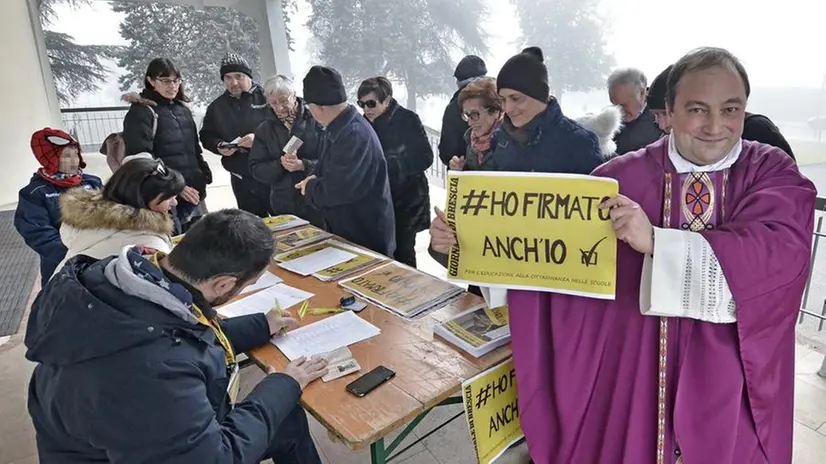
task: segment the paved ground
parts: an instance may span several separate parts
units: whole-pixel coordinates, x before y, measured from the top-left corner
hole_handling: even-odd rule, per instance
[[[22,344],[22,335],[25,331],[25,320],[21,331],[13,337],[0,340],[0,447],[0,464],[37,464],[36,452],[31,423],[25,406],[27,385],[34,365],[24,359],[25,348]],[[826,453],[826,380],[815,375],[824,355],[801,343],[796,353],[795,452],[794,464],[821,464]],[[406,452],[399,464],[472,464],[474,459],[466,423],[460,418],[429,437]],[[326,464],[352,464],[369,462],[369,450],[351,451],[341,444],[331,441],[325,429],[311,418],[311,431]],[[235,206],[225,173],[213,157],[212,162],[216,183],[210,188],[207,203],[210,210]],[[421,233],[417,241],[417,253],[421,269],[444,278],[444,270],[427,255],[427,233]],[[421,423],[415,433],[417,437],[425,434],[447,418],[457,413],[459,408],[452,406],[435,411]],[[500,462],[518,464],[528,463],[527,451],[524,445],[507,452]],[[245,370],[242,379],[242,392],[248,392],[262,377],[261,373],[253,368]],[[821,301],[826,297],[826,276],[826,262],[816,275],[819,283],[811,298]],[[821,191],[826,193],[826,166],[805,169],[816,181],[820,181]],[[432,189],[432,204],[441,206],[445,203],[444,190]],[[90,155],[90,170],[101,173],[106,164]],[[409,443],[417,438],[408,438]]]

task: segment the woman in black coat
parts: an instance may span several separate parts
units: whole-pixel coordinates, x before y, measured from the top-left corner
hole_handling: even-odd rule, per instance
[[[182,233],[188,229],[199,205],[206,198],[206,185],[212,182],[212,172],[202,156],[202,149],[199,142],[197,127],[191,112],[186,104],[189,100],[185,93],[181,78],[181,74],[173,62],[165,58],[157,58],[151,61],[147,69],[144,81],[145,88],[138,94],[127,95],[123,98],[132,104],[124,119],[123,128],[123,136],[126,156],[146,152],[163,161],[166,166],[180,172],[183,176],[186,184],[175,213]]]
[[[392,85],[385,77],[374,77],[363,81],[358,90],[358,104],[378,135],[387,162],[389,178],[394,207],[396,226],[396,260],[414,267],[416,266],[415,246],[417,233],[428,229],[430,224],[429,186],[424,172],[433,164],[434,155],[423,125],[417,114],[400,106],[392,96]]]

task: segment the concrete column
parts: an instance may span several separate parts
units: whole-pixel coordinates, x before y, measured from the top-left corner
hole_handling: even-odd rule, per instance
[[[0,5],[0,16],[4,25],[0,28],[0,63],[15,63],[0,72],[0,88],[5,90],[0,109],[0,138],[3,142],[3,148],[0,152],[4,173],[3,180],[0,184],[0,209],[11,209],[16,202],[18,190],[27,184],[38,165],[30,149],[30,137],[33,132],[44,127],[62,127],[58,102],[48,61],[36,0],[1,0]]]
[[[234,7],[254,19],[258,26],[260,49],[260,73],[262,81],[275,74],[282,74],[292,77],[286,32],[286,28],[283,18],[283,12],[281,0],[240,0]]]

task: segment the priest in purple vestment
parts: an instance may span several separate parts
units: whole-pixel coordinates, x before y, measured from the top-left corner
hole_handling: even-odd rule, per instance
[[[513,349],[518,384],[520,419],[535,464],[659,463],[712,464],[791,464],[792,448],[795,323],[810,264],[815,188],[798,170],[793,160],[777,147],[741,140],[749,88],[748,76],[737,58],[723,49],[705,48],[690,52],[675,64],[666,86],[672,134],[643,149],[615,159],[598,168],[593,174],[618,179],[621,195],[606,201],[619,240],[616,300],[606,301],[541,292],[508,291]],[[455,239],[434,223],[433,248],[449,248]]]

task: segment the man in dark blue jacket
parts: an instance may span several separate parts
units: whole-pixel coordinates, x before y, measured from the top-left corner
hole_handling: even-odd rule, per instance
[[[395,218],[385,157],[378,137],[368,121],[352,106],[346,103],[346,92],[339,74],[335,69],[314,65],[304,79],[304,97],[313,116],[324,128],[322,136],[320,155],[314,175],[309,176],[296,185],[311,206],[321,210],[329,231],[355,243],[391,257],[395,251]]]
[[[299,399],[304,386],[327,372],[324,360],[294,360],[279,374],[269,367],[267,375],[242,402],[231,405],[238,379],[235,355],[264,344],[283,328],[295,324],[295,320],[273,312],[219,320],[213,307],[228,301],[248,284],[255,282],[268,265],[274,248],[271,232],[257,216],[238,210],[223,210],[201,218],[169,255],[143,256],[140,248],[125,248],[120,255],[99,261],[81,255],[73,259],[43,288],[32,308],[25,339],[28,359],[37,363],[30,383],[28,406],[36,432],[39,459],[42,464],[126,463],[256,463],[269,457],[280,463],[320,463]]]
[[[550,95],[547,70],[542,51],[537,47],[529,47],[511,58],[502,67],[497,78],[497,90],[504,101],[505,119],[493,134],[494,157],[499,171],[589,174],[605,160],[597,136],[574,121],[564,116],[557,100]]]

